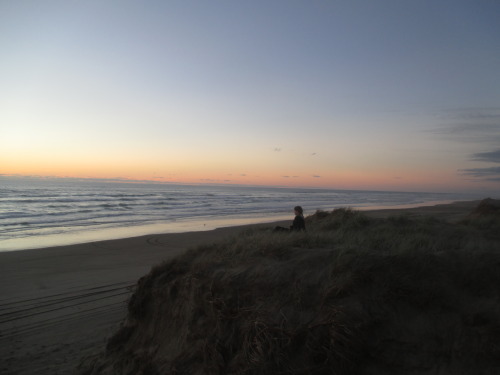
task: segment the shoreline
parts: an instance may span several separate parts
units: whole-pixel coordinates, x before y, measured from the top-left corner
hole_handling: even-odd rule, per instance
[[[209,231],[227,227],[252,225],[259,224],[268,224],[278,221],[286,215],[278,215],[270,219],[262,217],[234,217],[221,219],[205,220],[191,220],[162,223],[146,224],[134,226],[126,226],[98,229],[100,230],[82,231],[78,231],[61,234],[42,236],[27,237],[22,239],[12,239],[2,241],[3,249],[0,249],[0,254],[4,252],[36,250],[41,250],[48,248],[79,245],[92,243],[118,240],[155,235],[163,235],[185,233],[192,233]]]
[[[139,278],[147,274],[154,266],[172,258],[197,245],[214,243],[231,236],[237,236],[243,229],[255,227],[259,228],[291,224],[292,218],[284,221],[226,227],[204,231],[158,234],[28,250],[0,252],[0,355],[4,360],[0,368],[0,373],[33,374],[64,374],[73,372],[83,358],[103,350],[110,335],[114,333],[126,315],[126,304],[132,293]],[[373,217],[384,217],[401,214],[413,216],[430,215],[442,220],[457,221],[465,217],[478,205],[479,201],[467,201],[402,209],[389,209],[363,210],[364,214]]]
[[[1,241],[0,253],[16,251],[39,250],[49,248],[80,245],[98,242],[120,240],[137,237],[195,232],[204,232],[223,228],[265,224],[271,225],[277,222],[293,220],[293,214],[275,214],[269,217],[258,215],[234,215],[222,218],[210,218],[181,220],[170,222],[162,222],[132,226],[113,227],[87,231],[77,231],[51,235],[27,237],[19,239],[9,239]],[[425,207],[430,207],[461,203],[448,200],[444,201],[435,201],[403,205],[389,206],[379,205],[354,207],[349,205],[345,206],[365,213],[376,212],[397,212],[403,210],[425,209]],[[313,214],[316,210],[309,212],[306,216]],[[466,202],[477,202],[475,201],[462,201]],[[335,208],[325,210],[330,211]]]

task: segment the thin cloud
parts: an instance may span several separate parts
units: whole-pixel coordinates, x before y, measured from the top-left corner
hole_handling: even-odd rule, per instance
[[[483,120],[500,119],[500,108],[496,107],[485,107],[481,108],[464,108],[454,109],[448,110],[441,112],[440,117],[444,119],[461,120],[473,120],[471,121]]]
[[[484,161],[489,162],[500,163],[500,149],[497,150],[489,152],[485,152],[477,153],[472,155],[472,160],[477,161]]]
[[[490,181],[500,181],[500,166],[496,167],[482,168],[474,168],[459,170],[465,175],[470,176],[476,178],[484,179]]]
[[[496,142],[500,141],[500,108],[481,108],[477,109],[464,109],[444,112],[440,118],[448,124],[430,130],[432,134],[446,138],[450,140],[470,143],[471,142]]]
[[[442,112],[440,117],[446,124],[431,131],[433,135],[452,142],[456,142],[465,144],[476,145],[476,152],[468,155],[468,159],[474,161],[479,162],[500,163],[500,149],[495,149],[492,151],[486,151],[497,147],[500,140],[500,108],[463,108],[454,110]],[[477,180],[500,182],[500,166],[486,168],[482,167],[463,169],[458,170],[458,173]]]
[[[500,124],[483,124],[478,123],[474,124],[456,124],[437,128],[431,131],[434,135],[441,136],[453,141],[457,141],[469,143],[474,142],[480,143],[485,142],[496,142],[500,141]]]
[[[233,180],[227,179],[215,179],[205,178],[203,179],[199,179],[199,181],[200,181],[208,183],[217,183],[226,182],[230,182]]]

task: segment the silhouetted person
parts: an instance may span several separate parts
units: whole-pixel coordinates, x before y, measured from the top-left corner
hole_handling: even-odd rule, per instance
[[[295,216],[295,217],[292,224],[289,230],[296,231],[306,230],[305,224],[305,220],[303,214],[303,210],[301,206],[297,206],[294,208]]]
[[[301,206],[297,206],[294,208],[295,216],[295,217],[289,229],[279,226],[275,227],[274,231],[299,231],[306,230],[305,224],[305,220],[303,214],[303,210]]]

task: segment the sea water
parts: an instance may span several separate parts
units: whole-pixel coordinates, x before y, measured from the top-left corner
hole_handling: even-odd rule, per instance
[[[304,208],[306,216],[318,210],[330,210],[340,207],[349,207],[358,209],[406,207],[478,198],[466,194],[390,192],[293,188],[201,185],[181,185],[150,183],[110,182],[94,180],[50,179],[0,177],[0,251],[28,249],[160,233],[182,232],[213,229],[219,227],[253,223],[260,223],[293,218],[293,206],[300,205]]]

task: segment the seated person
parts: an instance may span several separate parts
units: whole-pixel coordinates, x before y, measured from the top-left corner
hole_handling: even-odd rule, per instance
[[[289,230],[296,231],[306,230],[305,224],[305,220],[303,214],[303,210],[301,206],[296,206],[294,209],[295,217],[292,224]]]
[[[294,208],[295,216],[295,217],[289,229],[284,227],[278,226],[273,230],[275,231],[299,231],[306,230],[305,224],[305,220],[303,214],[303,210],[301,206],[297,206]]]

